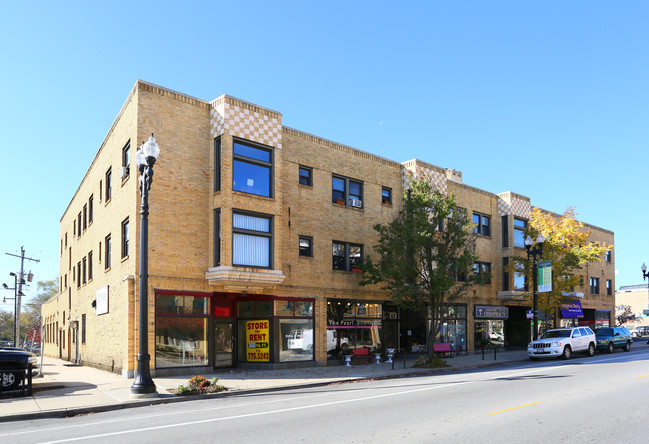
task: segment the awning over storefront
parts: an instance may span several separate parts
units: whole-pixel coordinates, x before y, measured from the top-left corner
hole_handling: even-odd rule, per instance
[[[584,314],[579,300],[570,303],[562,304],[560,308],[562,317],[564,319],[578,319],[584,318]]]

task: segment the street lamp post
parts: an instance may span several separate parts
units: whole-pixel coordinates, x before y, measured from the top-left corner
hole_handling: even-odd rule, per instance
[[[533,269],[533,287],[532,291],[533,295],[533,340],[538,340],[538,299],[537,295],[538,291],[538,258],[542,257],[543,245],[545,239],[543,235],[539,234],[536,240],[536,244],[533,248],[534,241],[529,235],[525,239],[525,247],[527,251],[527,256],[528,260],[532,259]]]
[[[150,356],[148,352],[148,212],[148,195],[153,177],[153,166],[160,152],[159,148],[152,134],[148,141],[142,144],[135,157],[139,173],[139,187],[142,199],[140,214],[141,214],[140,241],[139,276],[139,352],[136,356],[137,364],[134,382],[131,387],[131,397],[142,397],[153,396],[157,394],[156,387],[150,373]]]
[[[648,276],[649,278],[649,273],[647,273],[647,267],[645,263],[642,264],[641,269],[643,273],[643,280],[647,280]],[[648,282],[648,295],[649,293],[649,280]],[[649,344],[649,341],[646,343]]]
[[[18,291],[18,278],[16,273],[10,271],[10,276],[14,276],[15,283],[13,288],[9,288],[6,283],[3,283],[3,288],[6,290],[14,290],[14,298],[9,298],[3,297],[3,303],[6,303],[6,299],[14,300],[14,346],[18,347],[19,334],[18,333],[19,330],[18,325],[18,317],[17,306],[18,296],[24,296],[22,291]],[[24,284],[24,281],[20,282]]]

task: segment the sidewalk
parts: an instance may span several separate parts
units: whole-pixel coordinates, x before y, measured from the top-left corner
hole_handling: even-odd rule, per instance
[[[189,368],[186,376],[164,377],[154,377],[158,393],[156,398],[133,400],[129,397],[133,379],[127,379],[112,373],[85,366],[76,366],[66,361],[44,357],[43,376],[33,378],[33,396],[0,399],[0,422],[70,416],[86,413],[172,402],[188,401],[197,398],[193,396],[178,397],[169,392],[181,385],[185,385],[190,377],[195,376]],[[407,360],[405,370],[402,358],[395,361],[394,365],[385,363],[378,364],[356,365],[348,367],[338,365],[297,369],[275,370],[225,369],[202,375],[209,378],[219,377],[219,383],[228,388],[227,392],[208,396],[218,396],[312,386],[366,379],[392,378],[412,374],[447,372],[528,360],[526,350],[498,352],[494,361],[494,351],[486,352],[483,361],[482,354],[461,356],[445,359],[450,366],[442,369],[428,369],[412,368],[415,359]]]

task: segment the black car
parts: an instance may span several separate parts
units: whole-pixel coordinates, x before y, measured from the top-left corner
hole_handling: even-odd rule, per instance
[[[13,390],[20,384],[26,374],[25,370],[28,369],[30,362],[33,370],[38,366],[38,357],[33,353],[21,349],[13,348],[0,348],[0,379],[2,386],[2,390]]]

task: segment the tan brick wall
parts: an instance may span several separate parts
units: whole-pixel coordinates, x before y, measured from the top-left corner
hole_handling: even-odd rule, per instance
[[[491,216],[491,236],[478,236],[476,250],[481,261],[492,263],[492,283],[478,286],[460,303],[467,303],[467,337],[470,350],[473,343],[473,305],[530,305],[527,300],[500,300],[498,294],[502,287],[502,258],[525,252],[513,247],[513,217],[528,217],[530,206],[529,198],[508,192],[497,195],[462,183],[462,173],[416,160],[400,163],[282,126],[282,114],[224,95],[210,103],[139,81],[116,119],[61,220],[61,241],[68,244],[62,249],[60,271],[63,291],[42,309],[47,323],[65,331],[66,339],[60,347],[64,358],[74,358],[74,344],[69,344],[69,322],[86,313],[88,342],[80,344],[81,362],[117,371],[133,369],[137,343],[139,217],[140,201],[134,156],[139,145],[154,133],[161,149],[150,194],[149,239],[149,352],[154,356],[154,289],[264,293],[275,296],[316,298],[316,362],[326,363],[326,304],[328,298],[382,301],[387,297],[378,287],[359,287],[360,273],[332,270],[332,240],[364,244],[364,256],[371,256],[378,237],[372,226],[389,221],[402,206],[403,188],[411,177],[425,177],[444,192],[454,194],[460,207]],[[281,284],[210,280],[214,267],[214,209],[221,209],[221,242],[219,246],[222,267],[232,267],[232,210],[244,210],[273,215],[274,268],[284,276]],[[270,198],[232,191],[232,137],[240,137],[273,148],[274,193]],[[331,203],[333,173],[363,182],[363,209],[358,209]],[[92,250],[94,279],[78,288],[72,268]],[[73,235],[73,225],[92,193],[94,197],[94,220],[80,236]],[[110,286],[110,312],[98,317],[91,305],[99,287]],[[585,273],[600,276],[604,294],[606,279],[614,279],[614,263],[589,264]],[[214,193],[214,136],[221,136],[221,190]],[[121,222],[128,216],[130,223],[130,257],[120,260]],[[123,183],[119,176],[122,147],[131,140],[131,174]],[[113,197],[108,203],[101,196],[99,185],[109,167],[113,172]],[[613,297],[590,296],[584,300],[584,308],[613,308]],[[300,235],[313,237],[313,258],[299,257],[298,239]],[[313,168],[313,187],[299,185],[298,166]],[[112,262],[110,270],[104,271],[105,235],[112,236]],[[510,247],[502,247],[501,215],[508,215]],[[613,241],[613,233],[591,226],[595,240]],[[392,188],[393,206],[381,204],[381,187]],[[45,344],[45,354],[58,357],[59,349],[55,340]],[[243,268],[262,280],[266,278],[259,270]]]

